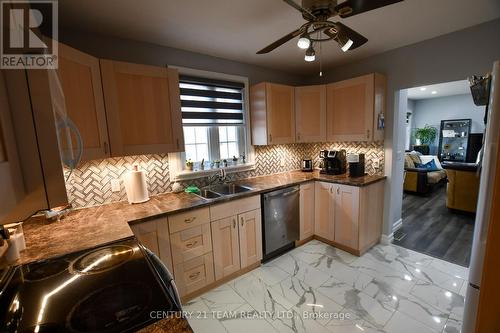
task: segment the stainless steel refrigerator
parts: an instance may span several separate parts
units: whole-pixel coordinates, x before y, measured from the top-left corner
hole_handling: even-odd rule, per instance
[[[470,268],[469,275],[469,284],[467,288],[465,303],[463,326],[462,332],[467,333],[475,332],[475,328],[480,294],[485,291],[481,289],[481,281],[483,273],[486,244],[489,229],[490,217],[492,209],[493,186],[497,165],[500,161],[497,155],[500,136],[500,61],[497,61],[493,67],[488,110],[487,124],[485,132],[485,140],[483,148],[484,155],[481,172],[480,187],[476,217]]]

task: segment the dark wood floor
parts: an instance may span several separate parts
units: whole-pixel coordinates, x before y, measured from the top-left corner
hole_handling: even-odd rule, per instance
[[[449,211],[446,205],[446,185],[437,188],[428,196],[424,197],[405,193],[403,199],[403,225],[395,235],[397,237],[406,234],[400,241],[394,240],[394,244],[454,263],[467,267],[469,266],[472,244],[474,223],[475,217],[472,215],[467,215]]]

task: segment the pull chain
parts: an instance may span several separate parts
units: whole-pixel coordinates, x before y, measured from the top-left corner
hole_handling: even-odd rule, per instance
[[[319,46],[319,64],[320,68],[319,75],[321,77],[323,76],[322,69],[322,44],[320,41]],[[318,40],[320,36],[320,33],[318,30]]]

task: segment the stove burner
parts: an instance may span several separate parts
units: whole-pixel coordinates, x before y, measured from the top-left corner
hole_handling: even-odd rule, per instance
[[[99,249],[93,252],[85,254],[75,260],[70,267],[70,272],[74,274],[84,274],[89,275],[104,272],[121,265],[128,261],[134,255],[134,250],[132,247],[123,245],[116,245]]]
[[[37,281],[46,279],[52,277],[61,273],[65,271],[68,267],[68,262],[65,260],[59,260],[55,261],[49,261],[31,264],[26,266],[26,267],[23,271],[25,280],[30,281]]]
[[[130,328],[130,322],[142,314],[146,308],[151,304],[152,294],[151,289],[146,285],[136,282],[129,282],[110,285],[95,291],[77,304],[71,311],[68,317],[68,323],[70,330],[78,332],[120,332],[127,328]]]

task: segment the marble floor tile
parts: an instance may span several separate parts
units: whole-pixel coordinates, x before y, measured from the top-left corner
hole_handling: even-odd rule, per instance
[[[353,317],[355,316],[362,320],[368,321],[369,322],[377,327],[381,327],[385,325],[394,311],[394,309],[362,292],[360,290],[353,288],[349,285],[332,278],[331,279],[317,289],[317,290],[337,303],[343,306],[345,311],[347,311]]]
[[[445,333],[461,333],[462,329],[462,319],[453,314],[451,314],[442,332]]]
[[[290,274],[283,270],[275,266],[262,266],[250,272],[265,283],[270,286],[277,284],[281,281],[290,276]]]
[[[338,304],[331,299],[327,297],[304,282],[292,277],[284,280],[278,285],[277,285],[272,288],[278,290],[280,294],[294,305],[297,311],[308,318],[312,318],[324,326],[335,316],[337,316],[342,309],[342,306]]]
[[[201,298],[211,311],[232,311],[240,307],[246,303],[244,299],[237,294],[229,285],[223,285],[206,293],[199,297]]]
[[[269,263],[269,265],[273,265],[277,267],[286,272],[292,276],[300,280],[305,282],[314,288],[319,287],[323,283],[329,279],[330,275],[310,265],[305,262],[298,259],[293,255],[287,254]]]
[[[362,290],[369,283],[370,283],[373,277],[357,269],[351,267],[343,263],[332,260],[333,261],[325,261],[319,262],[312,264],[312,266],[332,276],[336,279],[349,285],[360,290]]]
[[[245,304],[238,308],[232,313],[230,315],[222,314],[219,320],[224,327],[226,332],[233,333],[246,333],[267,332],[271,333],[277,331],[266,319],[258,317],[257,311],[247,304]]]
[[[430,266],[441,271],[461,279],[468,280],[469,270],[468,268],[448,262],[445,261],[440,259],[435,259],[431,262]]]
[[[362,291],[365,293],[386,305],[391,307],[398,311],[410,316],[414,319],[435,330],[440,331],[442,330],[448,318],[448,313],[435,308],[421,300],[410,294],[401,292],[393,289],[390,284],[375,279],[375,280]]]
[[[291,309],[294,305],[289,302],[275,290],[261,279],[254,275],[250,272],[230,282],[231,287],[251,306],[256,310],[262,312],[266,311],[274,313],[279,305],[280,306],[287,310]]]
[[[458,315],[462,315],[464,308],[464,297],[458,294],[428,283],[419,282],[418,281],[409,293],[428,304],[444,312],[450,313],[454,313]]]
[[[183,310],[191,327],[195,333],[227,332],[226,328],[222,325],[220,321],[214,318],[211,311],[201,298],[197,298],[188,302],[183,305]]]
[[[353,320],[346,319],[342,320],[333,320],[328,323],[326,327],[328,330],[334,333],[386,333],[383,328],[377,327],[366,321],[361,320],[358,318]]]
[[[402,261],[412,264],[420,266],[428,266],[433,260],[433,258],[424,254],[413,251],[396,245],[386,245],[378,244],[368,251],[364,256],[371,259],[375,259],[379,261],[391,262],[398,258]]]
[[[276,330],[281,333],[308,333],[312,332],[317,333],[330,333],[327,329],[315,320],[313,319],[306,318],[298,311],[294,309],[291,313],[289,311],[286,316],[281,316],[272,321],[271,323]],[[292,315],[287,315],[290,313]]]
[[[387,324],[384,328],[386,333],[435,333],[440,332],[430,328],[419,322],[409,316],[402,313],[398,311],[396,311]]]
[[[345,264],[348,264],[352,262],[357,259],[357,257],[345,251],[336,248],[324,243],[318,242],[314,243],[310,242],[298,248],[301,251],[308,254],[315,254],[320,256],[314,261],[323,260],[328,259],[323,257],[326,256],[336,261],[341,262]]]

